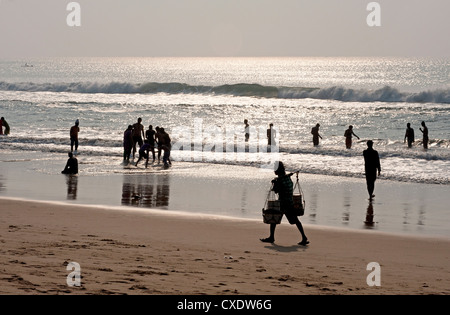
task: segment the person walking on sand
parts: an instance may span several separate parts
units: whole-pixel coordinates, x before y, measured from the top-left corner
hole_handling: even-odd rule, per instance
[[[320,125],[318,122],[315,127],[312,128],[311,133],[313,136],[313,144],[314,146],[318,146],[319,144],[319,138],[322,139],[323,139],[321,135],[320,137],[319,131]]]
[[[75,148],[75,154],[76,154],[78,147],[79,142],[78,139],[78,135],[80,131],[79,124],[79,120],[77,119],[74,126],[71,127],[70,132],[71,152],[74,152],[74,146]]]
[[[63,174],[72,175],[78,174],[78,160],[74,157],[72,152],[69,152],[68,154],[69,158],[64,169],[61,173]]]
[[[415,129],[411,128],[411,124],[409,123],[407,123],[407,127],[404,139],[404,143],[406,143],[406,139],[408,139],[408,148],[410,148],[412,147],[412,143],[414,143],[415,139],[414,130]]]
[[[9,125],[6,121],[4,117],[1,117],[0,120],[0,135],[9,135],[10,131],[10,129]],[[5,127],[5,130],[3,134],[3,131],[3,127]]]
[[[353,127],[351,124],[348,129],[345,131],[344,135],[346,139],[346,147],[347,149],[351,149],[352,145],[352,136],[354,136],[359,139],[360,139],[353,131]]]
[[[135,158],[136,148],[136,144],[140,144],[139,145],[140,148],[143,144],[143,139],[145,136],[144,130],[144,126],[141,124],[142,120],[143,119],[139,117],[137,121],[138,122],[133,125],[133,134],[132,132],[133,140],[133,159]]]
[[[428,136],[428,130],[427,126],[426,126],[424,121],[422,121],[421,124],[423,128],[419,128],[423,135],[423,146],[426,151],[428,148],[429,137]]]
[[[374,192],[376,177],[377,179],[377,170],[378,172],[378,177],[381,173],[381,169],[379,155],[377,151],[373,149],[373,140],[369,140],[367,143],[367,149],[363,151],[363,153],[365,164],[365,172],[367,188],[369,195],[369,200],[374,200],[372,199],[376,196],[372,193]]]
[[[293,192],[293,183],[291,179],[293,173],[287,174],[284,166],[282,162],[278,162],[278,166],[275,173],[278,177],[272,181],[273,185],[273,191],[279,195],[280,207],[281,211],[286,217],[291,225],[296,225],[302,237],[301,242],[297,245],[307,246],[309,242],[305,234],[302,224],[299,220],[294,211]],[[272,223],[270,226],[270,235],[268,238],[260,239],[262,242],[269,243],[275,243],[275,234],[276,224]]]

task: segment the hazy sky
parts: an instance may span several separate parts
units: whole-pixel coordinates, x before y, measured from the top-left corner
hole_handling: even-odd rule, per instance
[[[445,56],[450,57],[450,0],[377,0],[381,7],[381,26],[369,27],[366,20],[370,12],[366,9],[371,0],[83,0],[77,1],[81,7],[81,27],[71,27],[67,25],[67,5],[72,1],[64,0],[0,0],[0,58],[14,58],[52,56]]]

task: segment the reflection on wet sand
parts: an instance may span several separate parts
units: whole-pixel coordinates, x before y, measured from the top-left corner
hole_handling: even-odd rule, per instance
[[[139,176],[125,175],[123,180],[122,193],[122,205],[131,206],[153,208],[162,208],[167,209],[169,205],[170,185],[169,176],[165,175],[145,175]]]
[[[0,192],[2,192],[6,190],[5,187],[5,185],[3,183],[4,178],[2,177],[4,176],[0,175]]]
[[[366,228],[372,228],[374,225],[374,220],[373,222],[374,216],[374,211],[372,202],[370,201],[368,206],[366,214],[366,218],[364,222]]]
[[[77,198],[78,180],[78,176],[76,175],[66,175],[67,193],[67,200],[76,200]]]

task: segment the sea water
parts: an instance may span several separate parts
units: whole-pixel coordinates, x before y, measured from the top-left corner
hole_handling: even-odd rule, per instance
[[[134,172],[121,166],[123,154],[123,135],[127,126],[142,118],[145,129],[150,125],[164,127],[171,137],[173,146],[171,157],[175,163],[200,169],[207,165],[242,167],[258,170],[276,160],[282,160],[289,170],[309,175],[329,175],[344,179],[364,179],[364,164],[362,153],[369,139],[374,141],[374,147],[380,154],[383,180],[449,187],[450,179],[450,60],[422,58],[54,58],[22,60],[0,60],[0,115],[6,118],[11,128],[11,135],[0,138],[0,161],[23,161],[30,157],[61,158],[70,150],[69,130],[76,120],[80,120],[80,177]],[[59,174],[61,170],[50,163],[37,163],[34,171],[49,175]],[[276,146],[268,153],[266,130],[272,122],[277,135]],[[346,149],[344,133],[350,124],[360,139],[354,138],[352,149]],[[428,151],[423,148],[420,129],[422,120],[428,125],[430,141]],[[407,122],[414,128],[416,141],[411,149],[404,142]],[[319,146],[313,147],[311,130],[319,122],[321,137]],[[244,140],[244,119],[249,120],[251,135],[248,144]],[[257,172],[248,172],[250,178]]]
[[[307,173],[357,177],[365,176],[361,156],[368,139],[373,140],[382,160],[383,178],[399,181],[426,183],[449,184],[450,172],[450,61],[439,59],[401,58],[61,58],[28,60],[0,61],[0,114],[5,117],[11,127],[11,136],[0,138],[2,150],[28,150],[49,153],[63,153],[69,150],[69,130],[76,119],[80,120],[80,152],[104,163],[121,158],[124,129],[142,117],[145,128],[151,125],[164,127],[171,135],[174,146],[171,158],[186,161],[241,164],[261,166],[262,154],[247,155],[242,159],[226,153],[226,145],[239,145],[239,134],[244,128],[243,120],[248,119],[252,129],[255,152],[267,152],[266,130],[271,122],[277,132],[277,149],[289,168]],[[346,149],[343,134],[350,124],[361,140],[355,139],[351,150]],[[403,143],[407,122],[414,128],[416,141],[411,149]],[[420,129],[422,120],[426,122],[429,132],[430,142],[428,151],[423,149]],[[320,133],[323,138],[317,148],[312,145],[311,127],[321,124]],[[226,135],[230,130],[238,139],[229,142]],[[218,140],[224,142],[224,147],[211,145]],[[225,152],[219,157],[210,154]],[[91,168],[95,173],[103,169]]]

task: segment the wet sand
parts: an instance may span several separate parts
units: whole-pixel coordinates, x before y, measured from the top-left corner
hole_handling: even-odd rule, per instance
[[[254,219],[261,221],[261,212],[271,181],[274,176],[273,172],[265,172],[253,167],[214,164],[178,162],[169,170],[164,170],[157,166],[148,168],[122,168],[116,160],[112,159],[110,165],[105,165],[93,158],[80,157],[80,175],[75,177],[61,175],[60,171],[66,159],[62,154],[59,158],[27,154],[32,159],[5,157],[0,165],[0,197],[13,197],[31,200],[54,201],[85,205],[125,206],[135,208],[164,210],[227,216],[235,218]],[[355,230],[369,230],[417,236],[441,236],[450,239],[450,213],[448,209],[448,186],[438,185],[396,182],[379,179],[376,183],[374,202],[368,203],[365,180],[361,178],[351,178],[310,174],[300,174],[300,180],[305,196],[307,209],[302,221],[307,224],[321,226],[330,226]]]
[[[395,235],[373,231],[355,231],[304,225],[311,243],[307,248],[297,245],[299,234],[295,228],[285,223],[278,226],[275,244],[260,243],[259,238],[267,236],[268,227],[259,220],[247,219],[233,219],[216,216],[189,214],[185,213],[112,207],[93,207],[60,203],[32,202],[0,198],[0,265],[2,270],[0,278],[0,294],[195,294],[293,295],[302,294],[450,294],[450,240],[431,237],[416,237]],[[72,262],[77,262],[81,268],[81,287],[68,287],[66,280],[70,272],[65,267]],[[381,269],[381,286],[368,286],[366,279],[371,271],[365,270],[370,262],[379,262]]]

